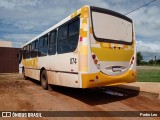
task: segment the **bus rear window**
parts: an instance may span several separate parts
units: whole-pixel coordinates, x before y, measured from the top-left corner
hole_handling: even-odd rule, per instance
[[[100,40],[100,42],[106,41],[110,42],[131,43],[132,41],[132,22],[128,21],[117,16],[116,16],[109,14],[98,12],[96,12],[92,11],[92,23],[93,27],[94,35],[96,38],[96,40]]]

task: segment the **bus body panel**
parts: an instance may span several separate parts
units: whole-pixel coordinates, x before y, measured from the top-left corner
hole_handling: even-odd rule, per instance
[[[104,42],[102,41],[100,42],[95,39],[94,34],[92,20],[91,15],[90,16],[89,26],[88,33],[89,31],[89,36],[88,41],[90,41],[90,50],[87,52],[89,53],[88,55],[90,59],[88,68],[93,68],[86,73],[82,73],[82,88],[87,88],[104,86],[107,85],[107,86],[121,84],[125,83],[134,82],[137,80],[136,63],[136,54],[135,39],[134,26],[132,30],[133,34],[132,39],[133,42],[129,45],[124,44],[120,43]],[[118,70],[113,71],[113,67],[118,67]],[[103,17],[98,19],[102,19],[103,21]],[[104,20],[103,24],[105,22]],[[101,33],[101,31],[98,32]],[[132,25],[133,27],[133,22]],[[107,30],[106,33],[107,35]],[[120,71],[119,69],[120,66]],[[90,13],[91,14],[91,10]],[[93,58],[94,56],[94,60]]]
[[[45,57],[47,59],[45,59],[42,57],[39,58],[39,63],[38,63],[40,68],[44,68],[43,67],[46,69],[48,78],[48,83],[51,84],[59,85],[63,86],[74,87],[79,87],[78,74],[78,56],[77,54],[72,52],[73,53],[58,54]],[[47,61],[49,62],[46,62]]]
[[[64,73],[51,71],[47,71],[48,83],[50,84],[62,86],[72,87],[76,88],[80,88],[80,86],[79,83],[80,85],[78,78],[78,74],[74,74]]]
[[[136,81],[137,77],[136,68],[136,54],[135,39],[134,26],[132,22],[133,30],[133,42],[130,44],[117,43],[98,41],[95,39],[91,13],[91,6],[85,6],[80,9],[76,11],[68,17],[63,20],[57,24],[41,34],[34,39],[24,45],[23,47],[28,44],[37,39],[43,35],[48,33],[54,29],[55,29],[66,22],[78,16],[79,16],[80,20],[80,26],[78,44],[76,49],[74,52],[66,53],[62,54],[48,55],[44,57],[39,57],[27,59],[22,59],[22,64],[24,65],[25,71],[26,76],[33,78],[40,81],[40,74],[42,70],[46,70],[48,79],[48,83],[51,84],[70,87],[79,88],[87,88],[105,86],[115,85],[120,84],[132,82]],[[116,67],[114,72],[113,67]],[[119,66],[120,68],[122,70],[119,70]]]
[[[128,70],[127,72],[121,75],[116,76],[112,76],[105,74],[101,72],[90,74],[82,74],[83,83],[82,84],[82,88],[90,88],[95,87],[106,86],[110,86],[122,84],[126,83],[135,82],[137,78],[137,74],[136,72],[132,70]]]
[[[25,68],[25,75],[36,80],[40,81],[40,70],[38,69]]]

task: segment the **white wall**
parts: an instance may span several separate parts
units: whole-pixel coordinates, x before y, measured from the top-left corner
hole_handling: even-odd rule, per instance
[[[12,47],[12,42],[10,41],[1,41],[0,39],[0,47]]]

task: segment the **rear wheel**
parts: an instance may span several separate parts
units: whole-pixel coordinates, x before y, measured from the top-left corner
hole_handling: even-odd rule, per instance
[[[41,81],[41,85],[43,89],[47,90],[48,88],[48,81],[47,74],[45,70],[43,70],[41,74],[41,79],[40,77]]]

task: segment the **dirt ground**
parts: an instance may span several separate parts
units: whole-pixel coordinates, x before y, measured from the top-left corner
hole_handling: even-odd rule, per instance
[[[160,99],[158,98],[158,94],[154,94],[135,91],[122,89],[122,88],[111,87],[107,87],[91,89],[87,89],[87,90],[71,88],[54,86],[53,91],[43,90],[39,82],[31,79],[23,80],[22,75],[18,74],[0,74],[0,111],[160,111]],[[107,116],[106,118],[102,117],[66,117],[68,118],[62,117],[53,117],[56,119],[68,120],[75,119],[81,119],[85,120],[96,119],[112,119]],[[114,117],[113,119],[134,119],[133,117]],[[158,117],[147,117],[147,119],[153,119],[158,120]],[[31,120],[37,118],[22,118],[25,120]],[[146,117],[137,117],[136,119],[146,119]],[[53,118],[40,118],[46,120],[50,119],[52,120]],[[0,118],[0,119],[5,120],[1,118]],[[18,120],[18,118],[15,119]],[[39,118],[36,119],[39,120]]]

